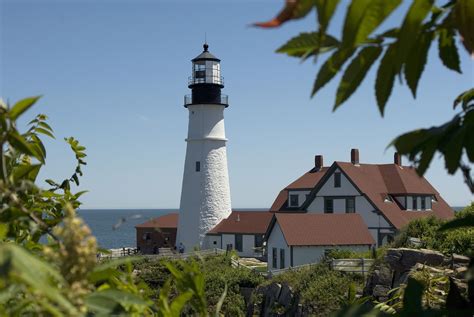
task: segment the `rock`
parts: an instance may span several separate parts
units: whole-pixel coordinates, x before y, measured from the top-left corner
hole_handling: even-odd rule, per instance
[[[388,292],[389,292],[391,288],[387,286],[380,285],[376,285],[373,290],[372,295],[374,297],[377,299],[384,297],[384,298],[388,297]]]
[[[367,277],[367,281],[363,291],[363,296],[372,296],[375,286],[379,285],[390,288],[392,283],[393,272],[387,264],[383,263],[376,265],[373,270],[371,274]]]
[[[439,252],[431,250],[423,249],[418,249],[401,248],[397,249],[388,249],[386,254],[385,259],[392,269],[399,272],[404,272],[410,270],[417,263],[425,264],[431,266],[437,266],[441,265],[445,262],[445,258],[443,254]]]
[[[293,293],[291,287],[287,286],[289,285],[284,284],[281,289],[280,294],[278,298],[278,303],[284,307],[285,307],[285,310],[289,308],[293,302]]]
[[[278,300],[281,290],[282,286],[278,283],[272,283],[265,288],[264,295],[264,299],[262,304],[261,315],[262,316],[267,317],[271,316],[273,307],[275,302]]]
[[[451,257],[447,257],[445,261],[445,265],[450,266],[454,269],[461,267],[465,267],[469,265],[470,261],[470,259],[469,257],[456,254],[452,254]]]

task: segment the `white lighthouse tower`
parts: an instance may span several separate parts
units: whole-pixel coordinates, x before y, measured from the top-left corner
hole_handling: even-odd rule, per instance
[[[220,60],[210,53],[207,43],[203,45],[204,51],[198,56],[192,60],[192,76],[189,77],[188,86],[192,91],[192,95],[185,95],[184,106],[188,109],[189,119],[186,155],[183,178],[176,245],[183,244],[187,252],[197,248],[205,249],[209,247],[205,239],[206,233],[231,213],[231,204],[226,151],[226,142],[224,122],[224,109],[228,107],[228,96],[221,94],[221,90],[224,86],[223,78],[220,73]]]

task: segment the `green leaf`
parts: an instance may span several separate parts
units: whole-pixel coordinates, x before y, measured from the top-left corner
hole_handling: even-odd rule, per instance
[[[181,316],[181,313],[184,308],[185,304],[193,297],[193,293],[190,291],[188,291],[181,294],[174,298],[170,306],[170,312],[172,316]]]
[[[355,44],[363,43],[371,33],[400,5],[401,0],[372,0],[368,5],[364,14],[360,21],[355,38]]]
[[[466,130],[456,124],[456,126],[453,126],[449,134],[444,136],[444,143],[446,144],[443,148],[443,152],[445,160],[445,166],[449,174],[454,174],[458,167],[459,167],[459,163],[461,158],[464,141]]]
[[[226,282],[224,289],[223,293],[222,293],[216,306],[216,309],[215,316],[218,317],[220,316],[220,312],[225,299],[227,295],[228,287]]]
[[[41,166],[41,164],[20,164],[15,167],[12,172],[13,177],[15,181],[18,181],[22,179],[26,179],[34,182],[40,170]]]
[[[32,148],[21,135],[20,135],[15,131],[8,134],[8,141],[12,147],[19,151],[21,153],[32,156],[36,158],[44,163],[44,159],[34,150]]]
[[[76,173],[72,175],[72,178],[74,182],[75,182],[78,187],[79,185],[79,179]]]
[[[345,49],[339,49],[332,55],[327,59],[320,69],[317,75],[312,92],[311,96],[315,96],[316,92],[331,80],[341,68],[346,61],[350,58],[355,51],[353,48],[349,48]]]
[[[33,289],[37,293],[44,296],[67,311],[69,315],[77,315],[76,309],[61,293],[55,284],[50,283],[52,278],[63,285],[65,282],[60,273],[53,268],[50,264],[36,257],[18,245],[11,243],[0,243],[0,268],[1,266],[0,274],[11,280],[16,284],[24,284]]]
[[[470,102],[474,101],[474,88],[461,93],[457,98],[456,98],[453,104],[453,109],[455,109],[459,103],[462,103],[462,106],[463,110],[466,110]]]
[[[458,72],[458,73],[462,73],[460,66],[460,59],[454,37],[456,35],[452,29],[440,29],[439,32],[438,46],[439,50],[439,56],[445,66],[448,68]]]
[[[362,82],[371,66],[372,66],[382,52],[382,48],[380,47],[369,46],[362,49],[356,57],[352,61],[346,70],[340,83],[336,95],[336,102],[333,110],[335,110],[346,100],[351,96]]]
[[[370,4],[371,0],[352,0],[347,10],[346,16],[344,22],[342,37],[343,46],[347,47],[351,47],[355,45],[359,27],[362,21],[363,16],[366,11],[369,4]]]
[[[124,307],[130,305],[149,306],[149,303],[141,298],[134,294],[123,291],[116,289],[108,289],[101,291],[97,291],[91,294],[86,297],[86,302],[91,300],[104,299],[109,299],[114,301],[118,303]]]
[[[339,0],[333,0],[329,1],[323,0],[315,0],[315,4],[317,9],[317,13],[319,25],[319,31],[323,34],[325,34],[325,32],[334,13],[339,3]]]
[[[36,97],[32,97],[26,98],[17,102],[9,111],[9,116],[13,121],[15,120],[23,113],[36,103],[36,101],[42,96],[34,96]]]
[[[431,10],[433,6],[433,0],[417,0],[412,3],[398,34],[398,39],[396,43],[397,49],[396,57],[393,62],[396,62],[396,73],[400,70],[402,64],[406,61],[408,56],[417,43],[418,35],[421,31],[423,21]]]
[[[6,239],[5,238],[7,235],[9,230],[9,226],[8,223],[0,223],[0,240]]]
[[[54,181],[50,179],[46,179],[45,182],[49,184],[51,186],[56,187],[60,187],[60,185]]]
[[[320,43],[320,34],[317,32],[312,32],[310,33],[301,33],[297,36],[291,39],[285,44],[279,48],[276,52],[279,53],[285,53],[290,56],[297,57],[304,57],[306,58],[312,55],[335,48],[339,43],[339,41],[333,37],[329,35],[325,35],[324,38],[323,43]]]
[[[427,59],[428,52],[432,42],[434,34],[433,32],[423,32],[418,37],[418,44],[413,48],[411,52],[408,56],[405,64],[404,71],[405,77],[408,85],[414,97],[416,98],[416,95],[418,83],[424,70]]]
[[[37,127],[35,130],[36,133],[38,133],[46,135],[54,139],[55,139],[54,135],[48,130],[47,130],[43,128]]]
[[[38,123],[38,126],[44,127],[43,128],[48,130],[48,131],[52,132],[54,131],[51,127],[50,125],[43,121],[42,121]]]
[[[396,52],[396,48],[392,43],[386,51],[382,59],[378,69],[377,74],[375,85],[375,90],[377,102],[381,114],[383,117],[386,104],[391,94],[396,74],[396,63],[397,57]]]

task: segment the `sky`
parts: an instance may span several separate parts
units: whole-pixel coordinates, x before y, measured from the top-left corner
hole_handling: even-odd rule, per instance
[[[62,180],[74,172],[74,156],[62,138],[74,135],[87,149],[87,163],[79,189],[90,190],[82,199],[83,208],[179,208],[185,154],[188,114],[183,105],[183,95],[190,93],[186,81],[191,74],[191,59],[201,53],[205,35],[210,46],[209,50],[220,59],[230,105],[225,111],[229,173],[233,208],[268,208],[280,190],[311,168],[314,163],[314,155],[322,154],[326,166],[335,161],[350,161],[350,148],[359,148],[361,163],[392,163],[394,149],[386,147],[397,135],[418,128],[441,124],[453,117],[452,102],[457,95],[474,85],[474,62],[460,45],[462,75],[449,70],[439,62],[436,44],[431,46],[427,65],[419,85],[417,99],[413,99],[407,86],[396,82],[383,119],[377,110],[374,93],[375,66],[353,96],[336,112],[332,111],[340,75],[311,99],[310,92],[319,65],[275,53],[277,48],[299,33],[316,29],[315,13],[277,29],[267,30],[250,27],[252,23],[270,19],[281,9],[284,0],[186,1],[54,0],[0,0],[0,96],[11,103],[28,96],[43,95],[37,105],[27,112],[20,124],[21,128],[38,113],[46,113],[56,136],[56,140],[45,140],[48,162],[38,178]],[[425,176],[452,206],[466,205],[473,199],[459,172],[453,176],[446,173],[443,160],[437,157]],[[342,0],[328,32],[339,36],[347,2]],[[407,7],[406,1],[381,28],[399,22]]]

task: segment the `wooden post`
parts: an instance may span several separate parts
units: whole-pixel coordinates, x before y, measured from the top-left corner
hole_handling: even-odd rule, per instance
[[[365,261],[364,258],[361,258],[362,262],[362,272],[364,279],[365,277],[365,275],[364,262]]]

